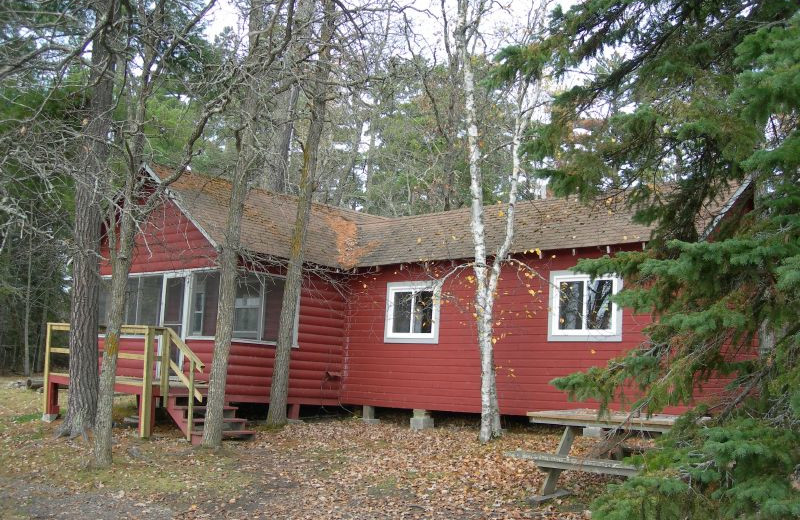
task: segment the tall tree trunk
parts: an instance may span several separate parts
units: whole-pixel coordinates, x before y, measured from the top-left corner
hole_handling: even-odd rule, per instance
[[[287,193],[289,186],[289,171],[291,142],[295,131],[294,124],[297,112],[297,105],[300,93],[300,87],[294,71],[300,61],[304,60],[305,56],[301,48],[304,41],[308,39],[311,33],[313,18],[314,0],[298,0],[296,12],[294,16],[294,36],[287,46],[282,73],[280,93],[275,104],[279,112],[278,117],[279,125],[275,133],[274,145],[269,155],[269,169],[264,174],[263,184],[270,190],[276,193]]]
[[[332,0],[324,0],[323,5],[324,13],[323,26],[321,32],[321,44],[311,91],[311,119],[307,138],[303,151],[303,165],[301,169],[300,186],[295,224],[291,240],[291,250],[283,297],[271,384],[267,425],[279,426],[287,423],[287,408],[289,381],[290,355],[294,337],[295,317],[302,285],[303,269],[303,253],[312,199],[317,167],[319,146],[323,131],[326,111],[328,87],[327,82],[330,71],[330,46],[333,34],[335,12]]]
[[[333,205],[337,207],[341,205],[345,193],[350,183],[350,179],[355,177],[355,167],[360,156],[359,150],[364,124],[364,120],[357,120],[355,126],[350,145],[350,150],[348,163],[342,170],[334,195]]]
[[[29,238],[28,250],[27,271],[26,288],[25,307],[24,326],[23,330],[24,340],[24,356],[23,368],[25,377],[30,377],[31,373],[30,331],[31,309],[32,264],[33,242],[33,230],[31,230]]]
[[[86,436],[87,429],[93,427],[97,405],[98,375],[98,302],[100,281],[98,263],[101,224],[100,199],[98,184],[102,178],[109,152],[107,140],[111,127],[111,112],[113,108],[114,67],[115,59],[108,44],[115,26],[118,7],[115,0],[95,2],[94,8],[97,26],[105,26],[94,41],[92,47],[91,71],[89,75],[90,105],[89,119],[85,129],[84,163],[75,178],[75,197],[74,242],[69,345],[70,355],[69,372],[70,380],[67,413],[56,434],[74,437],[80,434]]]
[[[276,193],[286,193],[288,183],[291,142],[294,132],[294,120],[296,116],[296,108],[300,90],[298,85],[294,84],[284,96],[285,107],[281,107],[281,123],[278,129],[275,149],[271,155],[272,171],[266,172],[268,179],[267,188]]]
[[[237,137],[237,160],[233,176],[225,234],[218,260],[220,272],[220,280],[215,338],[202,443],[203,447],[214,448],[221,446],[223,426],[223,416],[231,342],[232,340],[236,290],[240,249],[241,222],[250,182],[256,170],[256,122],[251,119],[259,108],[259,97],[250,94],[243,103],[243,114],[248,120]],[[257,59],[259,42],[257,35],[263,26],[262,1],[252,0],[249,19],[250,47],[250,59]]]
[[[469,156],[471,207],[471,226],[475,251],[474,268],[476,279],[475,311],[477,315],[478,344],[481,358],[481,425],[479,437],[481,442],[486,442],[501,435],[499,408],[496,389],[496,380],[492,341],[493,337],[492,323],[494,298],[492,282],[496,283],[487,264],[483,207],[482,181],[474,96],[475,86],[468,47],[471,37],[477,29],[477,19],[467,23],[468,0],[458,0],[458,25],[455,32],[455,37],[462,69]],[[483,8],[479,7],[476,10],[478,16]],[[499,266],[495,260],[495,266],[499,273]]]
[[[231,194],[225,236],[219,257],[220,281],[215,339],[211,369],[206,418],[204,425],[202,445],[211,448],[220,446],[222,439],[223,417],[228,365],[233,329],[234,311],[240,243],[241,222],[250,179],[252,175],[252,148],[254,144],[252,137],[253,128],[250,124],[245,130],[244,142],[239,146],[239,156],[232,181]],[[252,109],[257,109],[255,100],[244,103],[246,107],[252,104]]]

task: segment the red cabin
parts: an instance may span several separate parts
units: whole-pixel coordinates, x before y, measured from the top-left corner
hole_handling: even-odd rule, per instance
[[[296,343],[291,356],[289,397],[290,417],[297,417],[301,405],[352,405],[480,413],[480,367],[472,305],[474,277],[468,262],[473,250],[468,209],[399,218],[387,218],[314,203],[308,230],[305,258],[307,266],[296,323]],[[503,269],[495,306],[495,354],[501,414],[522,415],[529,411],[587,406],[583,403],[568,403],[565,395],[548,384],[553,378],[604,363],[643,341],[641,331],[651,318],[621,310],[608,299],[624,282],[612,276],[593,280],[569,270],[581,259],[644,247],[651,229],[632,222],[630,211],[610,199],[589,206],[570,199],[551,199],[517,203],[513,258]],[[217,247],[222,241],[231,189],[227,181],[188,172],[168,188],[168,198],[151,216],[140,232],[128,286],[126,324],[170,328],[207,368],[211,363],[217,311]],[[267,403],[283,288],[283,276],[296,209],[296,199],[252,188],[247,198],[242,225],[242,274],[235,301],[234,330],[226,392],[228,402]],[[488,251],[496,249],[505,234],[504,205],[485,207]],[[141,361],[120,358],[118,377],[141,377]],[[172,360],[182,368],[188,366],[184,351],[172,349]],[[744,190],[739,189],[709,220],[727,211]],[[129,338],[129,352],[141,352],[141,338]],[[157,183],[168,171],[145,168]],[[50,377],[50,395],[55,385],[68,383],[56,374]],[[156,404],[159,390],[146,397]],[[110,269],[106,265],[101,274],[110,279]],[[52,401],[46,413],[58,413]]]

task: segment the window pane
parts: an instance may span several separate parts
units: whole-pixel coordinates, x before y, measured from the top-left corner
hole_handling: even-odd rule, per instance
[[[107,279],[103,279],[100,284],[99,303],[98,301],[99,313],[99,326],[108,326],[108,314],[110,311],[110,301],[111,297],[110,293],[111,285],[111,281]]]
[[[234,337],[248,339],[258,339],[259,325],[259,318],[261,311],[261,283],[256,277],[248,277],[246,278],[240,278],[237,282],[236,292],[234,306]]]
[[[146,325],[155,326],[159,324],[160,316],[163,276],[160,275],[156,276],[150,276],[140,277],[138,300],[137,325]]]
[[[130,277],[127,281],[126,287],[125,304],[125,313],[124,324],[136,324],[137,320],[138,294],[139,277]]]
[[[578,330],[582,329],[582,321],[581,316],[583,303],[584,289],[584,282],[580,281],[572,281],[568,282],[561,282],[559,285],[559,321],[558,328],[561,330]]]
[[[191,335],[214,336],[216,325],[219,284],[219,273],[215,272],[194,274],[191,305]]]
[[[277,341],[281,309],[285,283],[284,279],[278,278],[271,278],[267,277],[264,282],[265,297],[264,298],[263,327],[262,339],[266,341]]]
[[[611,315],[611,303],[610,299],[613,289],[613,280],[596,280],[588,284],[587,317],[587,328],[593,330],[606,330],[610,329]]]
[[[432,329],[433,315],[433,291],[421,291],[416,294],[413,324],[413,332],[418,333],[431,333]]]
[[[397,333],[406,333],[410,332],[411,320],[411,314],[412,292],[395,292],[393,302],[393,323],[392,332]]]
[[[192,308],[191,313],[191,335],[202,335],[203,331],[203,320],[205,304],[205,292],[200,290],[202,288],[195,287],[195,290],[193,294]]]

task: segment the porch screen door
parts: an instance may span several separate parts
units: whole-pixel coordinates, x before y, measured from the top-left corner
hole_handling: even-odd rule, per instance
[[[179,337],[183,338],[183,312],[185,292],[185,283],[186,279],[183,275],[165,278],[164,311],[162,325],[173,329]],[[170,352],[171,358],[179,367],[181,364],[181,352],[176,348],[172,348]]]

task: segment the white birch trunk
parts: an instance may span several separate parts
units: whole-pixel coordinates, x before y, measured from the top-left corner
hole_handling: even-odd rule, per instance
[[[479,146],[475,104],[475,85],[468,47],[477,30],[485,3],[479,1],[474,11],[472,20],[468,20],[469,0],[458,0],[458,23],[455,34],[459,57],[462,67],[469,156],[471,206],[471,227],[474,245],[474,269],[476,280],[475,306],[478,342],[481,359],[481,424],[479,438],[484,443],[502,434],[494,358],[493,311],[498,282],[503,263],[507,260],[514,236],[514,219],[519,177],[522,167],[518,152],[521,138],[529,122],[529,112],[524,106],[530,79],[521,80],[518,85],[515,120],[511,150],[513,159],[508,202],[505,213],[506,225],[504,241],[494,255],[490,266],[487,262],[487,253],[484,224],[484,213],[480,164],[481,154]]]

